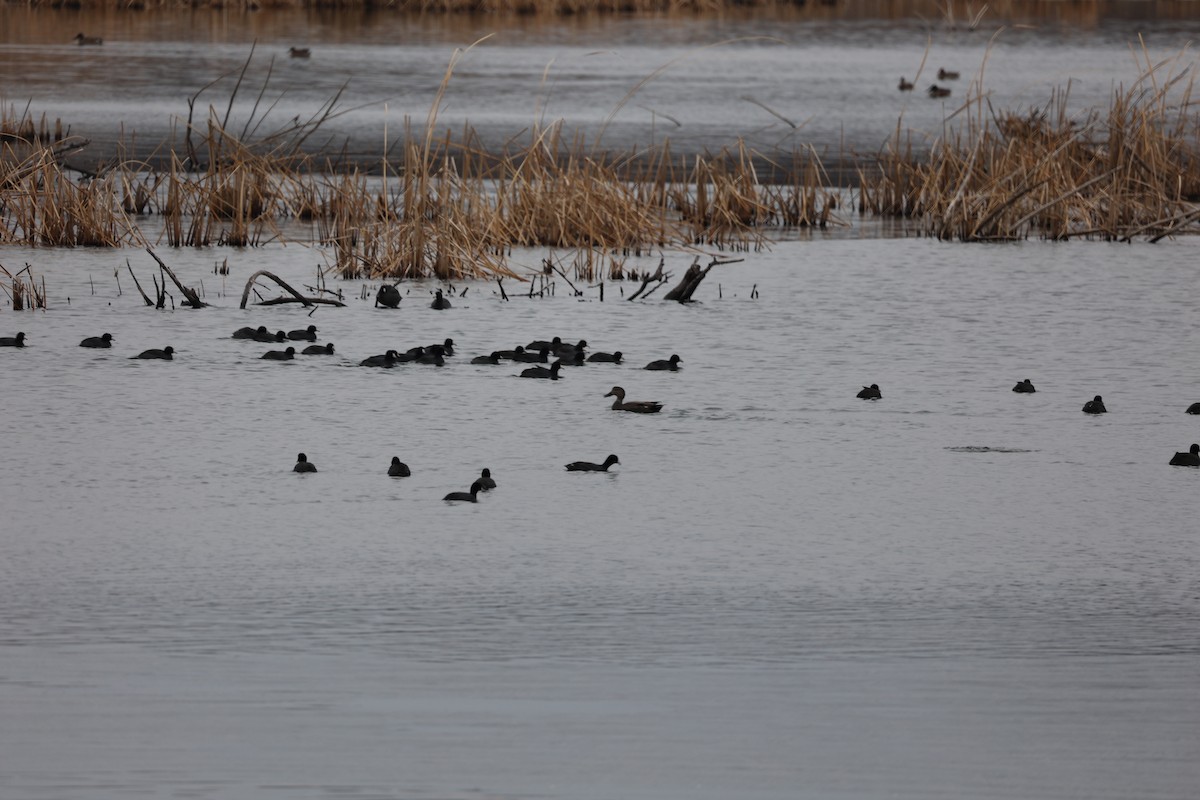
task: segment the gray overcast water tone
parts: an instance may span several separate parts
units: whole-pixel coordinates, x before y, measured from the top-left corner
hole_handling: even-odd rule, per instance
[[[325,255],[299,244],[159,252],[214,308],[158,311],[142,306],[125,263],[148,285],[156,267],[141,250],[0,248],[10,273],[27,263],[51,294],[47,313],[0,310],[0,337],[26,332],[28,348],[0,348],[0,404],[5,416],[0,503],[0,795],[6,800],[391,798],[401,800],[1193,800],[1200,782],[1200,551],[1195,540],[1200,470],[1166,465],[1200,436],[1198,402],[1197,242],[956,244],[880,236],[872,222],[793,237],[712,271],[691,305],[623,301],[635,283],[535,298],[478,281],[444,313],[428,308],[433,283],[408,282],[398,311],[372,309],[370,285],[341,281],[348,308],[237,307],[246,277],[261,268],[310,286]],[[1151,62],[1177,55],[1200,30],[1198,21],[1021,27],[965,32],[894,20],[804,22],[681,18],[507,22],[459,64],[439,116],[446,127],[469,123],[493,146],[544,117],[595,138],[611,114],[604,144],[626,149],[671,137],[673,153],[717,149],[741,136],[758,149],[812,143],[821,153],[875,152],[898,125],[933,137],[982,66],[994,107],[1026,111],[1069,83],[1071,110],[1099,106],[1137,75],[1141,32]],[[75,162],[101,161],[122,131],[155,144],[186,116],[186,97],[255,53],[246,86],[260,87],[272,56],[271,121],[309,116],[347,80],[346,109],[328,131],[368,156],[426,117],[452,51],[490,32],[487,19],[444,24],[381,15],[354,24],[320,15],[51,15],[0,7],[0,73],[7,103],[56,116],[95,142]],[[625,354],[627,362],[565,369],[559,382],[519,379],[517,365],[470,366],[470,357],[556,335]],[[279,363],[259,359],[271,346],[228,338],[240,326],[294,329],[312,324],[337,352]],[[358,368],[361,358],[452,338],[460,350],[444,367]],[[921,90],[941,66],[963,72],[948,103],[895,91],[900,75],[913,78],[930,43]],[[500,485],[473,504],[443,502],[488,467]],[[610,411],[612,386],[665,407],[653,416]],[[610,474],[566,472],[566,462],[620,457]],[[639,368],[675,352],[683,358],[677,374]],[[131,360],[141,350],[170,345],[174,362]],[[78,28],[107,39],[99,49],[68,44]],[[80,349],[80,339],[113,333],[113,350]],[[532,272],[546,253],[515,252],[513,265]],[[668,252],[666,268],[681,276],[692,256]],[[411,478],[386,476],[393,455],[412,466]],[[223,109],[229,80],[200,100]],[[282,58],[289,45],[311,46],[309,61]],[[320,471],[291,472],[302,450]],[[1100,393],[1110,413],[1080,413]],[[854,397],[876,382],[881,401]],[[1010,391],[1028,377],[1036,394]]]
[[[231,276],[213,276],[210,251],[169,253],[185,282],[203,286],[213,309],[153,311],[112,276],[130,252],[6,250],[6,262],[36,261],[53,291],[48,313],[0,313],[3,334],[27,333],[26,349],[0,348],[6,428],[0,545],[0,796],[30,800],[177,796],[219,798],[769,798],[1191,798],[1200,782],[1196,512],[1200,470],[1166,466],[1200,434],[1186,407],[1197,400],[1196,240],[1150,245],[1027,242],[997,246],[815,235],[713,270],[691,305],[622,301],[617,284],[598,296],[500,300],[494,284],[476,283],[444,313],[428,308],[431,284],[409,283],[399,310],[375,310],[351,281],[347,309],[236,308],[245,277],[259,268],[311,285],[314,254],[298,245],[229,252]],[[518,379],[518,366],[469,366],[469,357],[553,335],[624,353],[629,363],[572,367],[558,382]],[[337,353],[274,364],[258,357],[273,346],[228,338],[237,327],[291,329],[316,324]],[[460,350],[445,367],[358,368],[362,357],[452,337]],[[657,416],[612,412],[604,395],[615,384],[666,407]],[[443,503],[444,493],[464,490],[485,466],[500,485],[474,505]],[[567,473],[564,463],[620,455],[611,474]],[[174,362],[129,360],[130,354],[171,344]],[[677,374],[639,368],[674,352],[684,360]],[[112,351],[80,349],[81,338],[112,332]],[[1090,418],[1079,409],[1101,393],[1110,413]],[[411,478],[386,477],[392,455],[412,466]],[[303,476],[290,471],[301,450],[321,471]],[[880,384],[882,401],[854,398],[867,383]],[[1037,394],[1011,392],[1027,376]],[[153,264],[131,255],[144,279]]]

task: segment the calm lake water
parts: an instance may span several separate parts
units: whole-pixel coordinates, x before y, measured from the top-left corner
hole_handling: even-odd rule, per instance
[[[1166,466],[1200,436],[1197,324],[1199,242],[957,245],[853,229],[788,240],[712,272],[690,305],[623,301],[620,284],[537,299],[477,282],[444,313],[427,307],[433,284],[409,283],[400,310],[375,310],[358,282],[340,283],[348,308],[236,308],[246,277],[262,268],[311,286],[323,256],[301,245],[161,253],[190,285],[202,285],[212,309],[156,311],[141,305],[125,260],[148,288],[154,265],[142,251],[0,249],[10,272],[29,262],[51,292],[48,313],[0,312],[0,337],[26,332],[27,349],[0,348],[0,406],[6,415],[0,512],[0,798],[26,800],[390,798],[394,800],[1192,800],[1200,783],[1200,552],[1196,540],[1200,470]],[[500,143],[543,115],[586,133],[623,147],[671,137],[685,151],[733,143],[873,152],[898,124],[937,134],[949,105],[894,89],[900,75],[914,77],[929,44],[922,89],[939,66],[961,69],[954,100],[980,67],[995,26],[951,33],[920,21],[606,20],[506,24],[461,63],[440,116]],[[97,144],[76,160],[100,159],[124,130],[156,143],[186,114],[186,98],[259,48],[246,85],[261,86],[273,55],[272,120],[309,115],[347,80],[346,113],[328,127],[362,153],[377,153],[408,116],[423,122],[452,51],[492,31],[482,24],[274,15],[41,14],[0,7],[0,72],[7,101],[61,118]],[[1200,29],[1190,20],[1009,27],[985,61],[995,106],[1028,109],[1070,80],[1072,109],[1104,104],[1115,85],[1133,80],[1139,31],[1152,61],[1176,54]],[[555,335],[626,354],[629,363],[571,368],[559,382],[521,380],[514,366],[469,366],[469,357]],[[274,364],[258,357],[271,346],[228,338],[240,326],[299,329],[312,323],[337,354]],[[453,337],[461,351],[443,367],[358,368],[363,357]],[[666,407],[657,416],[615,413],[604,396],[615,384]],[[500,485],[473,505],[442,502],[488,467]],[[615,454],[622,462],[609,474],[566,473],[563,464]],[[78,29],[107,38],[103,48],[78,48],[65,41]],[[129,360],[144,348],[175,347],[174,362]],[[684,360],[678,374],[639,369],[675,352]],[[76,345],[106,331],[117,339],[111,352]],[[1080,407],[1099,393],[1111,413],[1089,418]],[[393,455],[412,465],[409,479],[385,476]],[[315,475],[290,471],[301,450],[320,468]],[[296,43],[314,48],[308,61],[281,58]],[[668,269],[681,276],[691,256],[669,253]],[[870,382],[883,388],[880,402],[854,398]],[[516,253],[515,265],[535,268],[544,253]],[[223,108],[229,81],[201,100]],[[1009,391],[1023,377],[1039,387],[1031,396]]]
[[[1198,399],[1195,240],[1134,247],[1092,243],[969,246],[853,235],[787,242],[713,271],[690,306],[597,296],[499,300],[494,284],[477,283],[445,313],[428,308],[430,285],[412,284],[398,311],[377,310],[348,282],[349,308],[236,308],[245,277],[262,267],[311,285],[315,254],[297,246],[230,252],[231,276],[212,275],[213,252],[167,253],[187,283],[203,284],[213,309],[153,311],[132,292],[123,259],[148,283],[152,264],[139,252],[5,250],[5,265],[32,262],[52,290],[49,313],[0,313],[3,335],[26,331],[29,347],[0,351],[6,431],[0,536],[0,796],[33,800],[151,797],[254,798],[1002,798],[1191,798],[1200,782],[1200,560],[1195,531],[1200,470],[1166,466],[1200,434],[1186,407]],[[515,366],[469,366],[470,356],[552,335],[627,354],[628,365],[587,364],[556,382],[517,379]],[[236,327],[317,327],[338,354],[275,364],[257,358],[270,346],[227,338]],[[461,351],[445,367],[357,368],[362,357],[453,337]],[[603,395],[614,385],[666,405],[658,416],[615,413]],[[500,486],[475,505],[442,502],[490,467]],[[565,462],[621,457],[612,474],[566,473]],[[175,362],[130,361],[131,353],[172,344]],[[111,352],[78,348],[79,339],[109,331],[117,340]],[[677,352],[680,373],[644,372],[642,364]],[[393,454],[412,465],[412,478],[385,476]],[[1093,419],[1079,409],[1101,393],[1110,413]],[[320,467],[315,475],[290,471],[299,450]],[[881,402],[854,398],[865,383],[880,384]],[[1032,396],[1009,391],[1026,376],[1039,388]]]

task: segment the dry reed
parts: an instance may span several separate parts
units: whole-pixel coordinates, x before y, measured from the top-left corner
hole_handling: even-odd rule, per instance
[[[1153,241],[1165,236],[1198,231],[1195,223],[1200,217],[1200,128],[1192,108],[1192,85],[1185,72],[1160,78],[1165,66],[1146,63],[1141,78],[1131,88],[1118,88],[1106,113],[1093,111],[1077,119],[1068,113],[1069,89],[1056,91],[1044,107],[1026,113],[994,112],[978,92],[964,105],[963,123],[933,143],[927,158],[916,157],[912,143],[897,133],[874,169],[861,174],[860,208],[877,214],[913,218],[925,235],[967,241],[1009,240],[1033,235],[1058,240],[1080,237],[1127,240],[1142,235]]]

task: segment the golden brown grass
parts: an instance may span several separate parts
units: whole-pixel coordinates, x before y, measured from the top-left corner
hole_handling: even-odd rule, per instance
[[[963,106],[962,123],[933,144],[927,157],[916,157],[912,142],[897,133],[874,168],[861,174],[860,208],[881,215],[912,217],[925,235],[968,241],[1008,240],[1032,235],[1053,239],[1088,237],[1128,240],[1141,235],[1153,240],[1183,232],[1196,232],[1193,224],[1200,216],[1200,141],[1192,101],[1192,84],[1185,74],[1163,75],[1165,65],[1145,64],[1144,74],[1132,87],[1115,90],[1108,112],[1093,111],[1079,118],[1068,115],[1067,91],[1056,92],[1043,108],[1026,113],[994,112],[978,93]]]

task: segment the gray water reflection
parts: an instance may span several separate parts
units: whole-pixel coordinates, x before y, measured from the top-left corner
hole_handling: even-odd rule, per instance
[[[427,308],[430,286],[413,283],[396,313],[354,299],[348,309],[235,308],[242,278],[262,267],[310,283],[312,254],[296,246],[230,253],[231,277],[212,276],[211,252],[172,252],[172,264],[217,305],[203,311],[154,312],[110,278],[125,253],[9,249],[5,261],[36,263],[54,289],[49,313],[0,315],[5,335],[24,329],[30,347],[1,353],[6,431],[0,573],[0,783],[17,798],[116,798],[138,793],[216,797],[786,797],[1189,798],[1198,782],[1196,470],[1166,467],[1169,456],[1200,437],[1184,409],[1200,397],[1194,355],[1194,240],[1139,248],[1083,243],[962,248],[921,239],[866,240],[813,237],[713,271],[693,306],[597,300],[498,298],[494,285],[477,284],[447,313]],[[518,380],[512,367],[467,366],[468,356],[552,335],[626,353],[629,365],[586,365],[557,382]],[[294,329],[313,322],[339,354],[278,365],[257,359],[269,346],[228,339],[242,324]],[[445,368],[358,369],[362,356],[453,337],[464,353]],[[616,414],[602,395],[615,384],[667,406],[658,416]],[[475,506],[442,503],[487,465],[501,485]],[[567,474],[563,463],[620,454],[614,474]],[[642,372],[640,364],[678,351],[686,363],[678,374]],[[171,343],[180,353],[172,363],[129,361],[128,354]],[[112,352],[81,350],[77,341],[107,330],[118,340]],[[1100,392],[1111,413],[1087,419],[1080,404]],[[411,479],[385,477],[392,454],[413,466]],[[314,476],[289,472],[300,449],[320,467]],[[855,400],[859,385],[880,384],[882,402]],[[1024,376],[1039,386],[1034,396],[1009,391]]]
[[[1183,51],[1200,30],[1197,19],[1148,20],[1104,19],[1086,26],[1046,19],[1007,24],[999,19],[976,30],[948,30],[922,19],[767,18],[757,17],[536,20],[435,20],[388,15],[327,19],[318,15],[199,13],[188,17],[127,15],[96,20],[91,29],[108,37],[104,47],[77,48],[62,35],[90,19],[6,10],[7,35],[0,35],[0,69],[6,97],[62,120],[94,143],[82,160],[109,158],[120,136],[143,155],[181,129],[188,113],[186,100],[215,78],[238,71],[258,42],[230,128],[239,131],[249,117],[257,90],[269,79],[267,102],[276,104],[262,133],[295,117],[306,119],[344,88],[340,106],[348,112],[323,126],[327,138],[309,143],[375,159],[410,123],[423,126],[454,50],[491,34],[460,63],[439,110],[439,126],[457,131],[472,125],[486,147],[499,148],[540,121],[563,120],[569,133],[581,132],[589,143],[622,151],[670,140],[678,152],[716,151],[741,139],[764,152],[814,146],[827,159],[876,152],[899,126],[914,131],[918,148],[943,131],[943,122],[967,95],[969,82],[982,75],[993,109],[1026,110],[1045,106],[1053,90],[1068,87],[1068,112],[1106,107],[1115,86],[1130,86],[1146,65],[1179,56],[1177,72],[1192,63]],[[934,101],[924,94],[940,66],[962,72],[951,99]],[[222,117],[236,78],[231,76],[199,97],[200,119],[211,104]],[[287,47],[299,43],[313,48],[312,59],[288,59]],[[897,92],[898,77],[918,78],[918,92]]]

